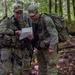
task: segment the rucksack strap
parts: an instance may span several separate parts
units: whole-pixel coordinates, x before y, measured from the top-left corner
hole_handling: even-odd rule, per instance
[[[48,33],[47,27],[45,21],[45,17],[46,15],[45,14],[41,14],[40,22],[42,27],[42,33],[43,31],[46,38],[49,36],[49,31]]]
[[[18,28],[16,29],[21,30],[21,26],[19,24],[18,20],[13,16],[12,15],[11,20],[13,17],[14,22],[11,22]]]
[[[27,24],[31,27],[32,26],[32,22],[29,16],[25,13],[23,13],[23,19],[26,23]]]

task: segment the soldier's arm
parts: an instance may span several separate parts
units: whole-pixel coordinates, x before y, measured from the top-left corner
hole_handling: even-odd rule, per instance
[[[14,31],[12,29],[8,28],[7,23],[7,22],[8,21],[4,20],[0,23],[0,34],[12,34],[10,35],[14,34]]]
[[[45,17],[45,21],[47,29],[47,30],[50,34],[50,44],[49,48],[54,50],[55,48],[54,47],[58,42],[58,33],[52,20],[50,17]]]

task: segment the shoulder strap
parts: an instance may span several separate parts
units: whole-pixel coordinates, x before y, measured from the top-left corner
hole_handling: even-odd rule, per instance
[[[40,22],[42,26],[42,32],[44,32],[46,38],[47,37],[49,36],[49,33],[48,33],[45,21],[45,14],[41,14],[41,22]]]
[[[17,19],[13,16],[11,18],[15,19],[14,20],[13,24],[19,29],[17,30],[21,30],[21,26],[19,24]]]
[[[27,20],[28,18],[26,13],[23,13],[23,19],[27,24],[28,22]]]
[[[41,14],[40,17],[40,23],[42,27],[42,33],[44,30],[45,23],[44,18],[44,14]]]
[[[25,13],[23,13],[23,20],[30,26],[32,26],[32,22],[29,16]]]

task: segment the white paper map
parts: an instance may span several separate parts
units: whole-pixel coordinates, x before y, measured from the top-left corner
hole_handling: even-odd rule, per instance
[[[32,29],[32,27],[27,27],[29,28],[22,28],[22,33],[19,38],[20,40],[25,38],[26,37],[30,34],[33,34]]]

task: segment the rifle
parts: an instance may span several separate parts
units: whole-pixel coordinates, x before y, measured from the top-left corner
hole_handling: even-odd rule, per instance
[[[31,64],[33,55],[33,50],[30,40],[26,37],[24,40],[24,41],[26,44],[27,50],[29,51],[29,55],[31,59],[30,62]]]

